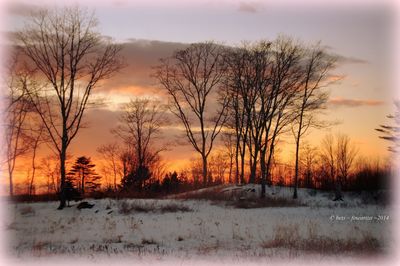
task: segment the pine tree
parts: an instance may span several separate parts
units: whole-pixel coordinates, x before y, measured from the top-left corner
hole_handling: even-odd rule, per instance
[[[68,179],[72,181],[83,196],[87,191],[94,191],[100,187],[100,181],[101,177],[95,172],[95,164],[91,163],[91,159],[87,157],[83,156],[82,157],[78,157],[68,175]]]
[[[122,178],[121,182],[122,188],[126,190],[130,190],[134,189],[141,190],[143,187],[145,181],[151,178],[152,174],[149,169],[148,167],[142,166],[137,168],[137,169],[132,171]]]

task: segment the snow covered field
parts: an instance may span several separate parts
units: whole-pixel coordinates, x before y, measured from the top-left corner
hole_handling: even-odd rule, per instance
[[[361,195],[345,194],[344,202],[332,202],[332,193],[314,192],[310,190],[300,190],[299,199],[293,206],[281,207],[262,207],[251,204],[251,200],[244,200],[259,192],[257,187],[254,193],[251,186],[238,188],[233,186],[219,188],[215,193],[234,195],[239,192],[238,200],[229,202],[192,199],[139,200],[135,199],[122,200],[105,199],[88,201],[95,204],[94,208],[78,210],[74,202],[72,207],[59,211],[57,202],[27,203],[7,203],[9,214],[3,220],[3,229],[7,232],[10,256],[17,258],[71,256],[86,257],[107,256],[130,257],[183,258],[187,259],[206,258],[239,258],[243,260],[260,258],[335,257],[351,257],[378,256],[387,253],[392,242],[390,213],[389,209],[372,202],[368,203]],[[287,188],[268,189],[266,202],[272,199],[290,199],[291,190]]]

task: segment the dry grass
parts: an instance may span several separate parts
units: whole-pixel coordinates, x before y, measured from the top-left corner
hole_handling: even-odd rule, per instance
[[[157,245],[158,243],[153,239],[149,239],[143,238],[141,242],[142,245]]]
[[[262,199],[258,198],[252,199],[245,199],[241,200],[233,201],[228,205],[230,205],[236,208],[245,209],[257,208],[278,207],[297,207],[306,206],[305,204],[297,200],[289,199],[281,197],[267,197]]]
[[[182,204],[179,204],[172,203],[162,206],[160,206],[159,210],[161,213],[172,212],[189,212],[193,211],[192,209]]]
[[[192,209],[187,206],[183,205],[184,204],[170,203],[161,205],[157,205],[156,202],[147,203],[143,202],[129,202],[125,200],[118,205],[118,207],[119,213],[127,215],[128,214],[135,212],[151,213],[150,212],[156,213],[179,212],[189,212],[193,211]]]
[[[186,192],[188,193],[178,194],[173,198],[178,199],[193,200],[191,199],[200,200],[223,201],[227,201],[232,200],[232,196],[228,193],[220,193],[222,192],[220,191],[224,189],[224,187],[220,187],[206,189],[202,191]]]
[[[199,200],[208,200],[212,201],[217,205],[221,204],[243,209],[257,208],[276,207],[294,207],[307,206],[299,200],[294,200],[290,198],[279,197],[275,196],[270,196],[266,195],[266,197],[262,199],[257,197],[253,197],[256,195],[251,195],[251,197],[246,197],[250,195],[246,195],[247,190],[240,190],[240,187],[236,188],[239,190],[223,190],[227,187],[219,186],[212,189],[207,189],[203,191],[197,191],[194,193],[187,193],[178,195],[174,198],[188,200],[192,199]]]
[[[309,233],[309,238],[304,238],[300,237],[299,230],[299,226],[297,225],[277,226],[275,229],[275,235],[271,240],[265,241],[261,244],[262,247],[267,249],[276,248],[283,248],[291,250],[296,250],[304,252],[315,253],[327,255],[334,254],[356,253],[361,254],[376,254],[382,252],[382,244],[373,236],[366,234],[360,239],[349,238],[347,239],[336,239],[329,237],[316,236],[316,227],[312,225],[308,227]]]
[[[307,252],[323,254],[354,253],[363,253],[365,254],[378,253],[382,251],[382,245],[376,238],[372,237],[365,237],[360,240],[350,239],[340,239],[326,238],[318,237],[320,238],[302,239],[302,238],[290,241],[283,239],[274,239],[270,241],[264,242],[262,245],[263,248],[278,248],[295,249]]]

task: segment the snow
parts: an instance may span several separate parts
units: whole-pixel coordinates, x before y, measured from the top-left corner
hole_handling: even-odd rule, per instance
[[[268,258],[278,259],[297,258],[330,258],[336,254],[304,251],[285,247],[266,247],[266,243],[273,242],[279,231],[292,242],[298,239],[330,239],[341,241],[352,239],[362,241],[365,237],[374,238],[380,245],[381,252],[389,251],[391,240],[390,208],[375,204],[364,204],[362,198],[345,192],[344,202],[333,202],[331,192],[315,192],[305,189],[299,189],[299,200],[305,206],[289,207],[273,207],[246,209],[240,209],[221,201],[172,199],[155,200],[151,199],[115,199],[87,200],[96,205],[91,209],[78,210],[75,203],[72,207],[59,211],[57,202],[23,203],[7,203],[8,215],[3,220],[3,228],[8,235],[9,256],[16,259],[59,257],[97,258],[103,256],[109,257],[150,259],[157,262],[173,258],[187,261],[203,259],[227,259],[235,261],[250,261]],[[240,197],[250,198],[259,193],[259,188],[249,185],[244,187],[228,186],[218,187],[220,193],[239,193]],[[267,188],[268,197],[291,197],[291,188]],[[142,207],[148,211],[132,211],[125,214],[120,212],[122,204]],[[169,206],[185,207],[188,211],[170,211]],[[350,258],[361,256],[355,250],[346,255]],[[366,220],[359,217],[377,217],[382,216],[381,220]],[[351,217],[360,219],[352,221]]]

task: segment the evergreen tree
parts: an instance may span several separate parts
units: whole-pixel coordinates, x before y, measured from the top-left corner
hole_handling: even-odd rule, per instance
[[[167,192],[167,193],[177,191],[180,183],[177,172],[175,171],[172,173],[170,173],[166,174],[162,182],[162,186],[163,190]]]
[[[83,196],[87,191],[94,191],[100,187],[100,181],[101,177],[95,172],[95,164],[91,163],[91,159],[84,156],[82,156],[77,158],[72,168],[68,174],[68,179],[73,183],[74,183],[77,188]]]
[[[121,182],[122,188],[125,190],[129,190],[134,189],[141,190],[145,181],[151,178],[151,173],[148,167],[144,166],[141,166],[137,168],[138,169],[132,171],[122,178]]]

